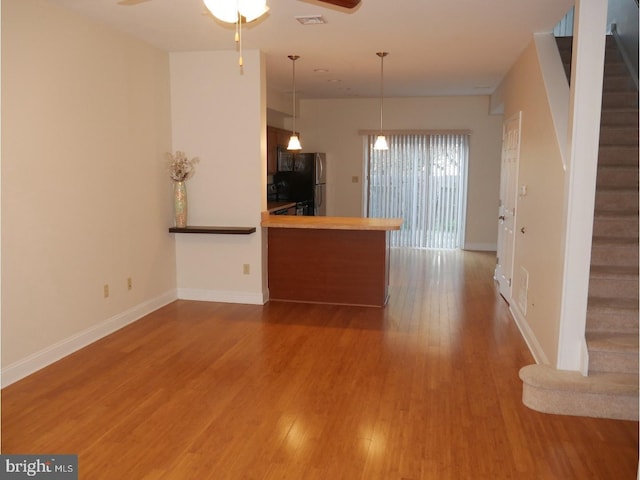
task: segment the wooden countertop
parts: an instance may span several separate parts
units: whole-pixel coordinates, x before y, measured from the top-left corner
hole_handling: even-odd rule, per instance
[[[268,215],[268,212],[263,212],[262,217],[261,226],[269,228],[318,229],[349,230],[399,230],[403,220],[400,218],[374,218],[352,217],[309,216]]]

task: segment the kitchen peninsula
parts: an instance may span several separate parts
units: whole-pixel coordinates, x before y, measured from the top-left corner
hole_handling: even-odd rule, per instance
[[[391,219],[348,217],[270,215],[263,211],[261,226],[268,228],[268,283],[270,300],[280,300],[306,302],[374,306],[382,307],[386,304],[388,295],[389,261],[388,235],[390,230],[399,230],[403,219]]]

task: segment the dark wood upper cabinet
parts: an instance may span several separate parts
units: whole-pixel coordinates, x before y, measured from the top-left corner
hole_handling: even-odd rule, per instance
[[[278,147],[286,148],[292,132],[287,130],[275,127],[267,126],[267,174],[274,174],[277,170],[277,155]]]

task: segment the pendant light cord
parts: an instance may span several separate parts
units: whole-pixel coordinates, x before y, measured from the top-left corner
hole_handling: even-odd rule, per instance
[[[377,52],[377,54],[381,60],[380,72],[381,70],[380,77],[380,135],[382,135],[383,125],[383,99],[384,77],[384,58],[389,52]]]
[[[288,58],[292,60],[293,65],[292,76],[292,86],[293,90],[292,94],[293,106],[292,111],[293,109],[293,134],[296,135],[296,89],[295,76],[296,78],[295,71],[295,66],[296,60],[300,57],[297,55],[289,55]]]

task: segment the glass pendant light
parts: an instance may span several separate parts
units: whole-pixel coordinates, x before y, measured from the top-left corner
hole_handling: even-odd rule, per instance
[[[374,150],[388,150],[388,145],[385,137],[383,133],[383,78],[384,66],[383,68],[384,57],[388,55],[388,52],[378,52],[376,53],[380,58],[381,65],[380,84],[380,130],[374,144]]]
[[[301,145],[296,130],[296,99],[295,76],[295,61],[300,57],[297,55],[289,55],[288,58],[292,60],[293,70],[292,81],[293,89],[292,87],[293,95],[292,93],[293,101],[293,131],[288,143],[287,150],[301,150]]]

